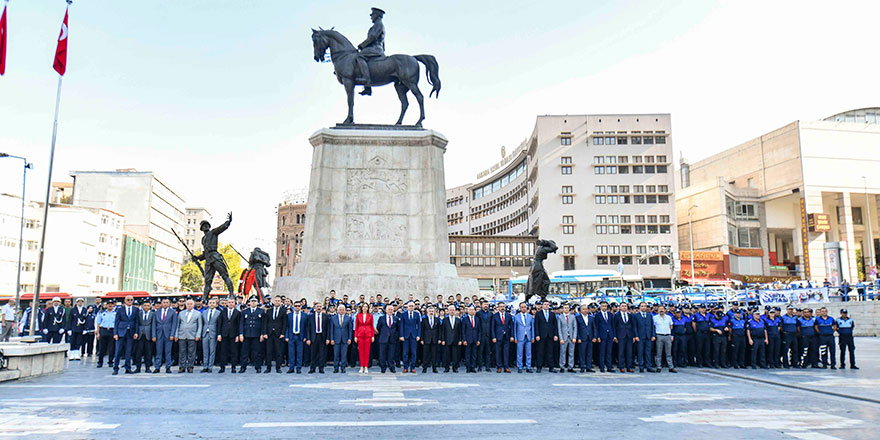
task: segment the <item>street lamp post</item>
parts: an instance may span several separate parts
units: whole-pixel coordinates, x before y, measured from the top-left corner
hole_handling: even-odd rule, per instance
[[[20,307],[20,281],[22,259],[23,237],[23,232],[25,220],[24,215],[26,183],[26,178],[27,170],[33,168],[31,163],[28,162],[25,157],[16,156],[5,153],[0,153],[0,158],[8,158],[19,159],[23,161],[22,193],[21,194],[21,207],[20,228],[19,241],[18,258],[16,274],[15,310],[17,314],[21,312]]]
[[[687,213],[688,213],[689,231],[691,270],[691,287],[694,287],[695,283],[695,278],[694,255],[693,236],[692,221],[692,217],[691,212],[693,208],[699,207],[699,204],[695,203],[689,207]]]
[[[865,196],[865,215],[867,222],[867,246],[869,250],[869,265],[868,270],[865,276],[866,282],[875,263],[875,259],[874,250],[871,220],[870,207],[869,199],[867,189],[867,181],[866,176],[862,176],[864,184]]]

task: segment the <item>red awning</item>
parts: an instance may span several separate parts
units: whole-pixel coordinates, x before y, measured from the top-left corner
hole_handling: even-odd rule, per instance
[[[101,297],[104,298],[123,298],[127,296],[131,296],[135,298],[147,298],[151,296],[148,292],[144,291],[119,291],[115,292],[109,292]]]
[[[40,301],[44,300],[48,301],[55,297],[59,297],[61,299],[70,299],[74,298],[68,293],[62,292],[55,292],[51,293],[47,292],[40,292]],[[26,293],[21,295],[21,300],[26,300],[30,301],[33,300],[34,294],[32,293]]]

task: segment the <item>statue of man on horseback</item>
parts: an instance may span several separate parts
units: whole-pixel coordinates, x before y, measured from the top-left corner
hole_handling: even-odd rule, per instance
[[[382,20],[385,14],[383,10],[373,7],[370,15],[373,25],[368,32],[366,40],[358,45],[359,52],[358,61],[358,66],[360,71],[363,76],[364,88],[360,94],[364,96],[371,96],[371,77],[366,58],[381,57],[385,56],[385,29]]]
[[[347,95],[348,113],[343,125],[354,124],[353,110],[354,98],[354,86],[359,85],[365,86],[360,95],[371,95],[372,87],[393,84],[401,103],[401,112],[396,124],[401,125],[409,104],[406,96],[408,92],[415,96],[420,108],[420,116],[415,125],[420,127],[425,118],[423,96],[418,86],[420,74],[419,62],[425,65],[428,83],[433,86],[429,96],[438,96],[441,87],[438,64],[433,55],[418,55],[414,56],[398,54],[386,56],[384,52],[385,29],[382,20],[385,12],[377,8],[373,8],[371,14],[373,24],[365,41],[356,47],[344,36],[336,30],[313,29],[312,37],[314,50],[314,59],[319,62],[324,61],[328,48],[337,79],[344,87]]]

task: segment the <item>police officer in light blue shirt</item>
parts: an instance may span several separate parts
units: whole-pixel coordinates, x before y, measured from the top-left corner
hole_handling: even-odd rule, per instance
[[[798,328],[800,339],[799,344],[802,348],[802,357],[801,362],[802,368],[806,368],[809,363],[812,368],[820,368],[818,364],[818,337],[816,327],[816,319],[812,315],[812,308],[804,308],[802,317],[798,318]]]
[[[799,367],[800,363],[801,351],[799,342],[799,333],[798,329],[799,325],[798,318],[792,305],[788,305],[786,313],[780,317],[782,329],[782,364],[784,368]]]
[[[834,333],[836,325],[835,319],[829,316],[825,307],[821,307],[818,311],[819,316],[816,317],[816,324],[818,332],[818,340],[820,359],[822,369],[826,368],[830,365],[830,369],[836,369],[835,364],[835,354]]]
[[[854,328],[854,322],[852,318],[848,317],[848,311],[845,309],[840,309],[840,317],[836,321],[837,331],[839,336],[838,341],[840,349],[840,368],[845,369],[845,358],[847,349],[849,350],[850,368],[857,371],[859,368],[855,364],[853,332]],[[834,360],[832,357],[832,364]]]
[[[111,368],[113,365],[115,350],[115,342],[113,338],[116,317],[115,302],[113,299],[109,299],[105,309],[98,313],[95,323],[97,333],[98,343],[97,353],[98,359],[96,367],[101,368],[103,364],[103,358],[106,353],[108,356],[108,363]]]

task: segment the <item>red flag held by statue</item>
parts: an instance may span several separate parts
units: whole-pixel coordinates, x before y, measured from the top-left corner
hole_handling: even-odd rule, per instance
[[[59,36],[53,67],[62,77],[66,71],[67,56],[68,36],[68,11],[66,11]]]
[[[6,8],[5,6],[1,17],[0,18],[0,75],[3,75],[5,73],[6,61],[6,56],[7,48],[6,44],[7,40],[7,25]]]

